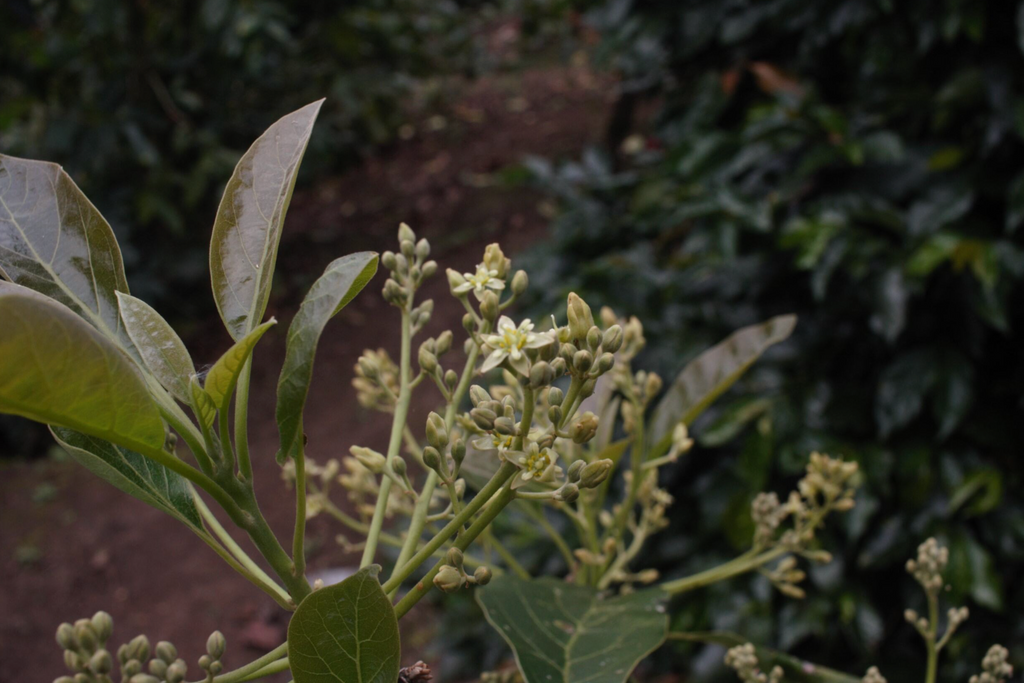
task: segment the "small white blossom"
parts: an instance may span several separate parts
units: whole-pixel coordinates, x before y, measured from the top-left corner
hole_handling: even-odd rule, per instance
[[[486,434],[471,441],[472,446],[478,451],[485,452],[497,451],[497,453],[502,454],[508,450],[511,446],[514,438],[512,435],[504,435],[495,433],[493,434]]]
[[[505,289],[505,283],[498,276],[498,271],[494,269],[490,269],[484,264],[479,264],[475,274],[469,273],[464,273],[465,282],[455,287],[452,291],[456,294],[462,294],[472,291],[478,300],[481,300],[487,289],[499,291]]]
[[[517,466],[520,470],[513,480],[511,487],[516,489],[523,485],[532,481],[537,482],[550,482],[562,476],[562,469],[556,465],[557,461],[557,455],[553,450],[546,448],[542,449],[535,443],[531,443],[526,452],[518,451],[510,451],[505,454],[506,460]]]
[[[491,351],[485,360],[481,368],[481,372],[486,372],[501,364],[505,359],[509,359],[512,366],[523,375],[529,374],[529,364],[523,352],[524,349],[540,348],[552,343],[553,339],[549,333],[533,333],[534,326],[529,319],[523,320],[517,327],[513,321],[506,316],[502,316],[499,320],[495,334],[488,335],[483,339],[486,345]]]

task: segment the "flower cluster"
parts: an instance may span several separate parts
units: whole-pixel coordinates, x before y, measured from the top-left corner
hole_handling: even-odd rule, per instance
[[[735,670],[740,680],[746,683],[781,683],[784,671],[777,665],[767,674],[763,673],[759,667],[759,663],[754,645],[749,642],[729,649],[725,656],[725,664]]]

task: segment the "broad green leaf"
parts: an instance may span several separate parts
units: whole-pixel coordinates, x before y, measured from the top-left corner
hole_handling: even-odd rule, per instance
[[[653,456],[665,452],[670,445],[672,432],[676,425],[681,422],[689,426],[709,406],[739,379],[768,348],[788,338],[796,325],[796,315],[781,315],[759,324],[742,328],[689,363],[678,376],[656,408],[652,417],[650,432]]]
[[[475,593],[488,621],[504,638],[514,651],[520,671],[527,683],[621,683],[627,679],[636,665],[664,642],[668,629],[668,620],[663,603],[667,595],[659,590],[646,590],[602,600],[595,589],[548,578],[528,581],[504,574]]]
[[[183,403],[190,403],[189,379],[195,372],[194,364],[183,342],[167,322],[148,304],[126,293],[116,292],[122,321],[145,366],[166,390]]]
[[[95,207],[61,168],[55,164],[0,155],[0,274],[12,281],[59,301],[130,351],[133,345],[121,323],[116,292],[128,292],[120,249],[110,226]]]
[[[761,671],[768,671],[775,666],[781,666],[785,673],[784,682],[789,683],[861,683],[861,677],[847,674],[800,659],[783,652],[755,645],[755,650]],[[714,631],[710,632],[671,632],[670,639],[715,644],[730,648],[745,644],[748,640],[734,633],[723,631]]]
[[[212,425],[217,415],[217,408],[213,400],[199,382],[198,378],[194,375],[190,378],[189,385],[191,399],[190,403],[193,409],[195,414],[205,428],[209,429]]]
[[[213,293],[220,315],[233,338],[238,341],[259,324],[265,311],[271,286],[282,228],[291,199],[299,167],[323,99],[282,117],[258,138],[239,161],[225,189],[214,224],[210,250],[210,263]]]
[[[67,307],[41,294],[12,283],[0,281],[0,410],[44,423],[70,428],[142,452],[163,448],[165,437],[164,426],[157,408],[136,365],[111,341]]]
[[[378,582],[379,565],[370,565],[340,583],[316,590],[301,602],[291,619],[287,637],[291,675],[296,683],[395,683],[398,679],[400,664],[400,639],[397,619],[391,603]]]
[[[135,452],[103,440],[61,427],[51,427],[51,431],[57,441],[74,459],[93,473],[128,494],[173,516],[196,530],[203,530],[202,522],[194,501],[191,486],[184,478],[153,460]]]
[[[222,416],[226,414],[240,374],[245,364],[249,359],[257,342],[269,328],[277,324],[274,318],[257,327],[246,335],[223,354],[208,372],[204,386],[205,391],[213,401]]]
[[[292,322],[288,333],[286,355],[278,383],[276,415],[280,434],[279,462],[283,462],[290,453],[297,439],[301,438],[303,410],[311,380],[315,353],[319,339],[328,321],[355,297],[376,273],[378,258],[376,253],[361,252],[337,259],[328,266],[324,273],[311,287]]]
[[[703,429],[697,438],[702,446],[711,448],[721,446],[735,438],[750,422],[759,418],[771,408],[771,401],[765,398],[751,397],[744,397],[730,406],[709,425]]]

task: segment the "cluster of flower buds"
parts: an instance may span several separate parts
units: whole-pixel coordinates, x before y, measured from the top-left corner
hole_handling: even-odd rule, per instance
[[[882,675],[877,667],[871,666],[861,680],[864,683],[888,683],[886,678]]]
[[[392,481],[401,491],[409,491],[412,487],[407,475],[407,466],[404,459],[396,455],[390,462],[384,455],[370,448],[354,445],[350,447],[350,455],[373,475],[382,475]]]
[[[768,547],[774,540],[777,530],[788,513],[786,509],[781,504],[776,492],[760,492],[751,503],[751,516],[755,526],[754,545],[758,548]]]
[[[337,480],[348,492],[347,497],[361,517],[365,520],[372,516],[379,489],[378,475],[361,461],[366,460],[372,463],[379,461],[360,447],[353,447],[363,454],[362,460],[353,454],[343,458],[341,465],[342,470]],[[389,496],[384,514],[389,518],[395,515],[405,515],[413,513],[413,506],[408,496]],[[397,468],[393,468],[395,476],[402,465]]]
[[[643,326],[639,319],[634,316],[626,320],[620,320],[612,309],[608,307],[603,307],[600,312],[600,318],[603,326],[606,330],[617,324],[622,328],[622,343],[617,353],[619,358],[627,362],[632,360],[645,347],[646,343],[643,332]]]
[[[735,670],[740,680],[746,683],[781,683],[784,671],[779,666],[775,666],[767,675],[759,669],[759,663],[754,645],[749,643],[730,648],[727,652],[724,661],[726,665]]]
[[[468,332],[473,333],[480,319],[492,325],[498,318],[500,311],[510,305],[525,292],[528,286],[528,278],[525,271],[520,270],[511,275],[511,283],[508,282],[511,271],[511,261],[506,257],[497,243],[492,243],[486,248],[482,262],[478,264],[474,273],[460,273],[452,269],[446,270],[451,293],[462,301],[467,310],[463,320],[463,325]],[[479,318],[469,304],[468,297],[471,292],[478,302]],[[500,298],[508,283],[512,295],[502,303]]]
[[[416,235],[407,224],[401,223],[398,234],[400,253],[387,251],[382,254],[381,264],[391,272],[383,289],[383,296],[387,302],[400,308],[408,309],[412,303],[414,293],[425,279],[437,272],[437,262],[428,259],[430,252],[430,245],[426,239],[416,240]],[[426,303],[411,311],[411,321],[414,327],[420,327],[429,320],[432,304],[425,308]]]
[[[428,416],[425,429],[428,446],[423,449],[422,457],[424,466],[436,472],[441,480],[447,484],[453,483],[458,476],[466,455],[466,445],[460,434],[448,430],[446,422],[442,416],[435,412],[431,412]]]
[[[805,572],[798,567],[796,558],[788,555],[769,570],[762,570],[762,574],[767,577],[774,587],[784,595],[796,599],[803,599],[806,595],[804,590],[799,585],[806,577]]]
[[[362,407],[383,412],[393,412],[399,390],[399,369],[384,349],[372,350],[367,348],[360,357],[355,367],[355,377],[351,382],[357,393],[357,399]]]
[[[214,631],[208,638],[206,645],[207,653],[201,656],[199,660],[199,665],[207,674],[206,679],[207,683],[212,683],[216,675],[220,674],[223,668],[221,660],[226,650],[226,640],[222,633],[218,631]]]
[[[841,512],[848,511],[854,507],[859,468],[857,463],[844,461],[814,451],[810,456],[805,475],[798,483],[797,491],[793,491],[782,509],[783,518],[788,517],[793,520],[793,528],[783,533],[780,541],[786,548],[804,555],[813,560],[828,561],[830,556],[807,550],[815,535],[816,528],[831,511]]]
[[[449,400],[459,380],[459,375],[453,370],[444,370],[439,360],[452,349],[453,335],[450,330],[446,330],[435,338],[428,338],[420,346],[418,352],[418,361],[421,373],[432,378],[442,393],[446,401]]]
[[[991,647],[983,659],[982,664],[983,673],[971,677],[968,683],[999,683],[1013,675],[1013,668],[1008,662],[1009,651],[1004,647],[998,644]]]
[[[557,364],[555,368],[557,374],[566,373],[583,381],[581,395],[585,397],[592,394],[597,377],[609,372],[615,366],[615,354],[622,346],[624,334],[620,325],[614,323],[603,332],[595,323],[590,307],[583,299],[574,293],[569,293],[567,303],[568,326],[557,328],[556,334],[559,345],[557,358],[552,362]]]
[[[907,560],[906,569],[930,596],[938,596],[944,585],[942,574],[949,561],[949,549],[939,545],[935,538],[929,538],[918,547],[916,559]]]
[[[467,574],[464,568],[464,556],[458,548],[453,547],[448,550],[446,558],[446,564],[442,565],[433,580],[434,585],[443,592],[452,593],[464,587],[475,585],[483,586],[490,582],[492,575],[491,571],[485,566],[478,566],[472,575]]]
[[[64,623],[59,626],[56,635],[57,642],[63,648],[65,664],[74,676],[64,676],[56,679],[55,683],[110,683],[113,666],[112,656],[104,647],[113,630],[113,621],[109,614],[99,611],[90,619],[81,619],[72,624]]]

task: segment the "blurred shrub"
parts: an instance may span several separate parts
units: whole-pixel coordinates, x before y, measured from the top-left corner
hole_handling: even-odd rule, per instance
[[[611,1],[589,15],[604,37],[598,53],[622,78],[622,95],[608,135],[615,145],[608,153],[592,152],[576,163],[531,162],[535,174],[560,200],[551,240],[533,255],[532,289],[561,297],[571,288],[622,311],[643,311],[652,362],[669,378],[693,355],[737,327],[790,311],[801,317],[788,353],[776,353],[693,428],[701,444],[675,472],[676,519],[656,550],[667,570],[702,568],[728,549],[714,545],[723,532],[738,545],[750,536],[749,505],[752,494],[794,475],[807,452],[817,449],[859,459],[869,481],[844,531],[846,560],[813,571],[808,600],[770,611],[763,602],[777,599],[758,578],[745,596],[723,586],[692,599],[681,628],[735,628],[848,669],[864,668],[874,656],[893,681],[919,677],[908,651],[919,646],[895,606],[916,603],[901,563],[922,536],[935,533],[951,545],[954,591],[972,607],[973,644],[953,642],[958,661],[977,661],[983,652],[972,649],[997,637],[1021,643],[1024,591],[1013,579],[1024,567],[1024,516],[1019,455],[1024,449],[1024,237],[1024,10],[1009,2],[843,0]],[[658,106],[651,128],[637,134],[637,106],[647,98]],[[706,651],[692,663],[697,672],[718,669],[721,653]],[[965,679],[968,673],[950,665],[949,680]]]
[[[307,174],[335,168],[392,139],[404,119],[403,100],[415,78],[467,68],[473,63],[473,11],[481,2],[445,0],[362,0],[340,3],[288,3],[277,0],[188,0],[181,2],[102,2],[94,0],[13,0],[0,6],[0,146],[6,153],[60,162],[108,217],[125,249],[125,261],[142,297],[177,307],[202,305],[209,298],[182,296],[193,284],[206,280],[206,244],[221,186],[248,143],[279,116],[315,99],[328,97],[305,165]]]

